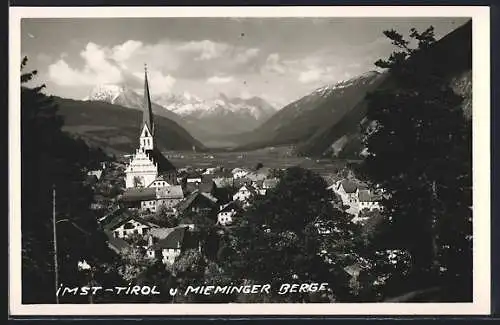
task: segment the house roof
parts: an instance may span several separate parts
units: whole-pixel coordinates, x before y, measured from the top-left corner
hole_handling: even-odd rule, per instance
[[[337,180],[335,179],[336,178],[330,175],[325,175],[327,176],[323,176],[323,178],[325,181],[327,185],[327,187],[330,187],[335,184]]]
[[[134,220],[144,225],[154,228],[158,227],[159,226],[151,222],[144,220],[143,219],[136,216],[130,215],[119,218],[117,218],[114,220],[105,225],[105,230],[110,231],[112,231],[117,228],[129,221]]]
[[[257,193],[256,189],[254,187],[246,185],[242,185],[238,191],[239,192],[243,190],[243,189],[247,189],[249,191],[253,194],[256,195]]]
[[[139,201],[152,200],[156,199],[156,188],[127,188],[120,198],[120,201],[127,202],[135,202]]]
[[[149,231],[149,235],[150,235],[155,238],[162,239],[166,238],[175,228],[154,228]]]
[[[234,168],[231,172],[233,174],[237,173],[238,172],[248,172],[248,170],[238,167]]]
[[[213,181],[212,180],[208,180],[206,181],[201,181],[203,182],[199,184],[198,189],[202,192],[207,193],[211,193],[215,185]]]
[[[130,245],[124,240],[120,238],[115,238],[111,232],[105,231],[107,232],[105,232],[108,238],[108,245],[113,249],[118,252],[120,252],[130,247]]]
[[[358,195],[358,197],[359,201],[364,202],[372,202],[376,201],[376,197],[374,195],[373,196],[369,190],[366,190],[362,189],[364,190],[359,190]]]
[[[213,179],[214,184],[215,182],[216,187],[220,188],[226,186],[228,186],[233,184],[233,178],[217,177]]]
[[[103,172],[102,170],[90,170],[92,171],[88,171],[87,175],[90,176],[92,175],[97,177],[99,180]]]
[[[166,236],[165,238],[161,239],[155,244],[150,247],[150,249],[173,249],[182,248],[186,231],[188,229],[185,227],[177,227]]]
[[[158,164],[158,172],[161,173],[175,172],[176,170],[175,166],[156,148],[155,148],[151,150],[145,150],[148,155],[153,161],[153,162]]]
[[[239,204],[238,204],[234,201],[232,201],[228,203],[221,206],[220,205],[219,212],[219,213],[229,211],[234,209],[235,211],[239,212],[243,211],[242,210]]]
[[[352,181],[347,179],[346,179],[341,182],[341,185],[346,193],[353,193],[357,191],[358,185]]]
[[[156,191],[156,198],[161,199],[180,199],[184,198],[184,193],[181,185],[175,185],[174,186],[170,186],[159,188]]]
[[[195,190],[194,192],[190,194],[187,198],[179,203],[176,208],[180,211],[184,211],[185,210],[194,204],[198,200],[206,200],[211,205],[215,205],[217,199],[210,195],[206,193],[200,192],[199,190]]]

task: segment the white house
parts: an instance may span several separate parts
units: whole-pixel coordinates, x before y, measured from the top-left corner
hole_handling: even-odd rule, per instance
[[[171,265],[175,262],[176,258],[180,255],[184,248],[185,235],[187,231],[187,227],[177,227],[170,231],[167,236],[161,239],[156,238],[153,236],[148,237],[148,246],[149,246],[146,250],[147,257],[152,258],[159,258],[163,263],[167,265]]]
[[[247,185],[243,185],[233,196],[233,201],[239,201],[244,203],[248,203],[249,200],[254,197],[258,194],[256,190],[251,186]]]
[[[382,208],[381,207],[378,201],[378,197],[373,194],[370,190],[358,190],[358,194],[359,208],[360,211],[366,209],[370,211],[372,211],[376,209],[380,210]]]
[[[241,210],[237,204],[233,201],[223,205],[221,205],[217,216],[217,223],[223,226],[230,225],[233,221],[234,216],[236,216]]]
[[[237,179],[245,177],[249,172],[247,170],[240,168],[236,168],[232,170],[233,179]]]
[[[175,184],[171,184],[172,182],[162,175],[160,175],[151,183],[146,187],[150,187],[159,188],[170,186],[172,186]]]
[[[152,228],[157,228],[158,226],[152,223],[133,216],[128,217],[123,219],[109,224],[105,227],[107,231],[111,232],[115,238],[128,238],[134,235],[144,235]]]

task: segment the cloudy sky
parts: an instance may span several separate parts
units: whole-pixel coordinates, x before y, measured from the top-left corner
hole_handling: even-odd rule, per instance
[[[283,105],[308,93],[316,88],[351,77],[376,68],[373,64],[378,58],[386,57],[394,48],[381,32],[387,29],[395,29],[406,35],[412,26],[421,31],[432,25],[438,39],[466,22],[466,18],[425,18],[179,18],[117,18],[99,19],[93,18],[73,19],[23,19],[21,24],[22,42],[22,55],[28,55],[30,68],[39,70],[39,81],[47,84],[47,92],[59,96],[78,99],[86,97],[94,86],[101,84],[124,84],[139,90],[142,84],[144,64],[148,65],[152,95],[191,93],[205,99],[221,93],[239,97],[259,96],[276,105]]]

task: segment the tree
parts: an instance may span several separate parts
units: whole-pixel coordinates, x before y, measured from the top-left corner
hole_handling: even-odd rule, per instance
[[[229,231],[229,245],[231,249],[226,249],[223,265],[232,273],[233,279],[238,279],[276,284],[314,281],[330,283],[336,299],[345,299],[348,295],[348,282],[343,268],[349,264],[347,256],[351,250],[350,246],[354,232],[350,231],[349,218],[342,212],[333,208],[330,202],[330,194],[327,190],[326,182],[318,175],[308,170],[293,166],[285,171],[276,188],[264,197],[256,200],[252,206],[235,224]],[[273,294],[272,301],[304,302],[310,298],[307,294],[284,296]],[[329,235],[320,233],[319,228]]]
[[[411,254],[413,270],[416,278],[407,277],[407,281],[399,285],[403,291],[410,282],[422,285],[443,284],[460,289],[455,298],[460,299],[470,299],[472,274],[471,208],[472,204],[471,185],[471,123],[465,119],[461,108],[462,98],[453,92],[446,77],[432,62],[432,52],[435,41],[433,26],[420,33],[414,29],[410,29],[410,39],[418,44],[412,49],[402,35],[393,30],[383,32],[398,49],[385,60],[380,60],[375,63],[380,68],[388,69],[392,84],[381,88],[368,96],[368,110],[367,115],[370,125],[366,130],[364,140],[368,153],[361,170],[374,184],[378,184],[387,192],[384,201],[386,219],[385,232],[378,237],[380,247],[390,248],[397,247],[408,250]]]
[[[56,224],[59,266],[59,283],[80,285],[77,267],[78,261],[84,258],[91,264],[104,266],[113,262],[114,255],[109,249],[106,243],[106,236],[98,230],[97,220],[90,209],[92,198],[92,189],[84,184],[87,169],[102,158],[102,153],[87,146],[85,142],[74,138],[62,131],[63,119],[57,113],[57,107],[51,98],[43,93],[44,85],[28,88],[25,84],[36,76],[36,71],[21,73],[21,190],[22,212],[21,218],[22,236],[22,272],[23,290],[22,297],[23,303],[49,303],[55,301],[55,276],[53,259],[54,255],[52,216],[53,192],[54,185],[56,190],[56,220],[67,220]],[[27,66],[27,57],[22,60],[21,71]]]

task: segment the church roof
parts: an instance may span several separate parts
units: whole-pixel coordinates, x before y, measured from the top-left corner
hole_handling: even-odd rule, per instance
[[[158,173],[162,174],[163,173],[167,173],[176,171],[176,169],[174,165],[156,148],[155,148],[151,150],[146,150],[146,152],[150,158],[154,161],[153,162],[158,164]]]
[[[147,70],[145,69],[144,89],[143,116],[143,125],[145,124],[147,125],[150,132],[154,135],[154,127],[153,118],[152,107],[150,97],[148,81],[147,74]]]

